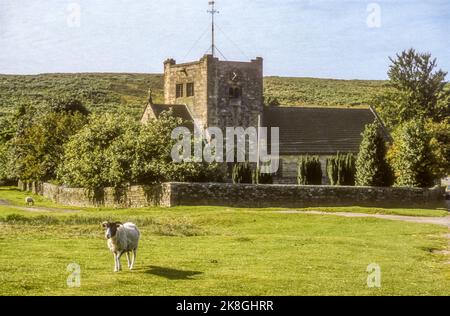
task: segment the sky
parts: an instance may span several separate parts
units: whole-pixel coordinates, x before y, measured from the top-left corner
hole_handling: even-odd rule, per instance
[[[431,53],[437,59],[439,68],[450,71],[450,0],[335,0],[216,0],[216,7],[220,12],[216,17],[216,45],[227,60],[249,60],[258,56],[264,57],[264,75],[345,79],[386,79],[390,56],[412,47],[419,51]],[[211,16],[207,13],[209,0],[0,0],[0,74],[19,74],[91,72],[117,72],[162,73],[164,60],[170,57],[182,62],[197,60],[207,52],[211,44],[210,25]]]

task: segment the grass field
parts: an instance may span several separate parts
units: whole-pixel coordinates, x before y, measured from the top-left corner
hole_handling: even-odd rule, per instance
[[[432,251],[446,249],[445,226],[407,223],[368,218],[352,218],[299,214],[281,214],[272,209],[236,209],[220,207],[180,207],[172,209],[153,208],[134,210],[92,209],[87,208],[73,214],[74,208],[62,208],[41,198],[37,198],[37,206],[49,208],[53,211],[22,211],[24,194],[11,188],[1,188],[0,196],[0,295],[450,295],[450,267],[444,263],[449,259]],[[141,230],[142,238],[135,270],[113,273],[113,259],[108,250],[99,223],[107,219],[136,222]],[[373,262],[379,264],[382,272],[382,288],[368,288],[366,267]],[[81,288],[68,288],[66,281],[70,274],[66,268],[73,262],[81,267]],[[419,210],[422,215],[439,216],[441,211]],[[359,212],[375,212],[375,209],[353,208]]]

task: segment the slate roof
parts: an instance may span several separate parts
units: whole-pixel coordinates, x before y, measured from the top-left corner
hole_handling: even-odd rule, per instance
[[[365,125],[373,122],[377,118],[370,109],[317,108],[295,107],[269,107],[265,109],[263,127],[280,127],[280,155],[316,154],[323,155],[340,153],[357,153],[362,139],[361,133],[364,131]]]
[[[168,111],[172,110],[173,116],[182,119],[184,123],[181,125],[188,128],[192,133],[194,130],[194,120],[191,115],[191,114],[186,105],[181,105],[159,104],[150,104],[147,106],[151,107],[151,111],[152,111],[156,118],[159,118],[162,113]]]
[[[161,112],[172,110],[174,116],[183,119],[183,121],[193,121],[193,119],[186,105],[178,105],[158,104],[150,104],[154,113],[156,117],[158,117],[163,113]]]

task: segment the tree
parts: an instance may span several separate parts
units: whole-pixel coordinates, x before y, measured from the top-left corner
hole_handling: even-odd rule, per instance
[[[65,155],[59,169],[58,176],[61,181],[68,186],[83,187],[95,192],[105,187],[120,187],[132,184],[149,184],[173,181],[182,182],[195,182],[220,181],[223,174],[220,165],[197,162],[174,163],[170,154],[175,141],[171,139],[171,131],[184,122],[167,113],[163,113],[158,120],[152,120],[146,125],[139,124],[131,117],[124,115],[92,115],[89,124],[72,137],[65,147]]]
[[[66,95],[55,97],[47,101],[51,112],[61,113],[62,112],[71,114],[78,113],[87,116],[89,113],[89,111],[83,104],[80,100],[72,96]]]
[[[64,157],[59,167],[58,174],[58,179],[66,185],[78,187],[83,187],[94,191],[101,188],[109,186],[119,186],[123,183],[131,179],[132,171],[132,162],[134,155],[134,150],[137,131],[137,123],[132,119],[128,117],[109,114],[100,115],[95,114],[90,117],[89,123],[80,130],[77,134],[73,135],[65,146],[64,151]]]
[[[33,120],[28,126],[25,124],[22,129],[18,130],[15,137],[11,141],[11,147],[13,160],[11,169],[12,175],[16,178],[27,181],[48,181],[56,178],[56,171],[64,152],[63,147],[70,137],[78,131],[86,122],[86,118],[81,113],[49,112]]]
[[[174,163],[171,154],[172,149],[176,142],[171,136],[172,131],[185,123],[179,118],[174,117],[172,111],[168,111],[161,114],[158,120],[152,120],[146,124],[140,126],[135,145],[134,158],[132,166],[132,183],[157,183],[169,181],[186,182],[219,182],[223,181],[224,175],[224,171],[219,164],[215,163],[197,162],[192,162]]]
[[[425,124],[425,129],[430,135],[430,147],[434,157],[434,162],[431,168],[435,178],[438,179],[450,175],[450,117],[438,123],[428,120]]]
[[[346,185],[351,186],[355,185],[355,175],[356,171],[355,162],[355,158],[353,154],[348,154],[344,155],[338,153],[337,156],[327,159],[327,172],[331,185]]]
[[[247,161],[246,163],[238,163],[233,166],[232,175],[232,179],[234,184],[251,184],[252,182],[252,170],[250,165]]]
[[[394,132],[394,144],[389,152],[389,160],[391,161],[395,174],[396,179],[395,184],[398,186],[423,187],[431,187],[434,183],[435,178],[433,174],[434,157],[430,145],[431,135],[426,131],[422,122],[413,120],[404,124]]]
[[[0,183],[7,183],[13,178],[12,175],[12,165],[11,167],[12,158],[10,154],[11,153],[9,143],[0,143]]]
[[[322,185],[322,174],[321,163],[319,157],[315,156],[311,156],[307,155],[308,156],[302,156],[299,158],[297,176],[299,185]]]
[[[381,129],[379,122],[375,122],[367,125],[362,135],[363,138],[361,143],[359,152],[356,161],[356,186],[388,186],[392,184],[391,170],[386,158],[386,142],[380,131]]]
[[[445,88],[446,84],[445,78],[447,73],[442,70],[437,70],[437,64],[436,59],[432,59],[431,54],[418,53],[413,48],[396,55],[396,58],[390,58],[391,64],[388,71],[389,81],[389,89],[375,101],[383,119],[391,129],[413,119],[430,119],[435,122],[439,122],[450,115],[450,90]]]
[[[280,106],[280,102],[279,101],[276,97],[270,96],[264,96],[264,104],[267,106],[274,106],[272,107]]]
[[[252,176],[253,180],[253,184],[273,184],[273,174],[269,173],[263,173],[262,171],[263,169],[261,168],[267,168],[267,167],[263,165],[262,167],[256,168],[253,171]]]

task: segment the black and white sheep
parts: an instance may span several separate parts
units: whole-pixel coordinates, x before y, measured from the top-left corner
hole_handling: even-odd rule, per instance
[[[126,224],[118,223],[104,222],[102,225],[104,229],[106,229],[105,235],[107,242],[108,247],[114,255],[115,265],[114,272],[122,271],[120,259],[123,254],[126,254],[128,266],[130,270],[132,270],[136,259],[136,255],[139,241],[140,237],[140,233],[136,225],[132,223],[124,223]],[[130,252],[134,253],[130,262]]]
[[[34,199],[31,197],[26,197],[25,200],[26,205],[29,206],[33,206],[34,204]]]

